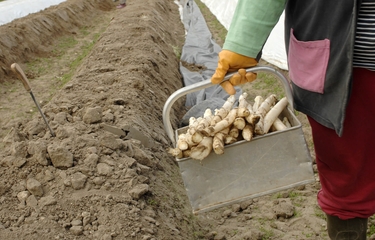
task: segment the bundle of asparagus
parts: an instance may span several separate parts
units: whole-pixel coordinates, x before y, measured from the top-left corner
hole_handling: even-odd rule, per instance
[[[280,113],[287,107],[288,103],[286,96],[279,101],[274,93],[265,99],[260,96],[255,97],[253,105],[246,100],[248,94],[243,91],[238,100],[238,106],[233,106],[236,100],[234,95],[229,96],[223,106],[212,113],[211,109],[207,109],[202,117],[196,118],[192,116],[189,120],[189,125],[186,132],[179,134],[176,146],[175,148],[171,148],[167,151],[177,158],[184,158],[188,157],[198,160],[202,160],[208,156],[212,150],[217,154],[224,154],[224,146],[243,140],[250,141],[256,135],[263,135],[271,131],[281,131],[291,126],[285,117],[282,121],[279,117]]]

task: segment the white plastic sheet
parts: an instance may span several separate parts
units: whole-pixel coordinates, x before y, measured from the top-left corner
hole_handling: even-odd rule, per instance
[[[279,21],[271,33],[263,49],[262,59],[282,69],[288,70],[287,63],[287,59],[285,47],[284,42],[284,12]],[[224,27],[228,30],[237,4],[237,0],[201,0],[209,9],[212,13]]]
[[[3,25],[8,23],[18,18],[24,17],[32,13],[35,13],[45,9],[51,6],[59,4],[67,0],[6,0],[8,1],[4,1],[0,2],[0,25]]]

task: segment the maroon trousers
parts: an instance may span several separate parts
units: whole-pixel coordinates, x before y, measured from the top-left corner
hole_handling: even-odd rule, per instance
[[[311,125],[314,144],[315,148],[317,165],[322,188],[318,194],[318,203],[323,211],[328,214],[336,216],[344,220],[356,217],[367,218],[375,213],[375,72],[359,68],[355,68],[352,92],[348,105],[344,125],[343,136],[339,137],[334,130],[324,127],[309,117],[309,121]]]

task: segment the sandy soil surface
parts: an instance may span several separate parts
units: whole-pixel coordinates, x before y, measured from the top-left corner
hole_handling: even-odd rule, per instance
[[[162,111],[165,102],[172,93],[183,86],[179,68],[179,51],[184,42],[184,30],[176,3],[171,0],[156,0],[128,1],[127,8],[116,10],[113,0],[68,0],[62,4],[28,16],[0,27],[0,77],[1,81],[0,122],[1,151],[0,158],[0,239],[175,239],[286,239],[327,239],[325,217],[316,202],[316,194],[319,189],[319,182],[245,201],[198,215],[193,214],[183,183],[179,169],[173,157],[166,152],[171,143],[163,128]],[[120,127],[133,127],[153,143],[153,147],[145,147],[139,139],[124,139],[105,131],[102,124]],[[34,96],[41,106],[55,137],[51,134],[32,99],[10,68],[15,61],[25,72],[30,82]],[[183,98],[174,105],[171,115],[173,128],[178,127],[178,122],[185,111]]]

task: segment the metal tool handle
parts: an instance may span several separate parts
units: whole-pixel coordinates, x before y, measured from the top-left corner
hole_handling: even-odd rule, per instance
[[[173,105],[179,98],[184,96],[190,93],[213,86],[215,85],[211,83],[211,79],[209,79],[204,81],[193,84],[182,88],[173,93],[167,100],[164,106],[163,111],[163,122],[165,130],[168,136],[174,145],[176,144],[175,136],[174,135],[174,131],[171,124],[170,117],[170,111]],[[282,84],[291,109],[293,109],[293,99],[292,90],[289,82],[283,74],[275,69],[271,67],[267,66],[258,66],[246,69],[246,72],[267,72],[272,73],[277,76]],[[223,81],[226,81],[236,73],[231,73],[226,75]]]

